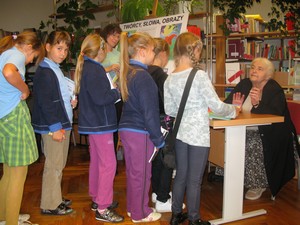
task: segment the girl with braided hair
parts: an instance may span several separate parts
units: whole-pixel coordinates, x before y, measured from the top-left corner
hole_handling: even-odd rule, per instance
[[[239,107],[232,105],[223,103],[219,98],[206,72],[202,70],[199,61],[202,49],[202,43],[199,37],[192,33],[187,32],[179,35],[175,42],[174,51],[175,69],[168,77],[164,85],[164,105],[166,114],[175,117],[177,116],[178,109],[186,82],[189,75],[193,68],[199,69],[196,74],[191,87],[175,142],[176,168],[176,174],[173,185],[172,206],[172,217],[170,223],[172,225],[177,225],[183,222],[186,216],[182,211],[182,207],[185,193],[186,192],[189,225],[207,225],[211,223],[202,220],[199,213],[201,184],[208,157],[210,145],[209,119],[208,108],[218,115],[234,118],[239,114]]]

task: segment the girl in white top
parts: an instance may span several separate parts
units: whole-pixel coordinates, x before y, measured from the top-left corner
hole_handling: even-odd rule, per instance
[[[200,69],[200,65],[199,61],[202,49],[202,43],[199,37],[193,34],[187,32],[179,35],[175,43],[174,50],[175,70],[168,77],[164,85],[164,105],[166,114],[171,116],[176,117],[184,88],[188,77],[193,67],[198,68],[198,70],[193,81],[184,111],[178,133],[176,139],[175,149],[176,155],[176,175],[173,186],[172,215],[170,224],[175,225],[180,224],[185,216],[182,212],[182,206],[186,189],[189,225],[205,225],[210,223],[200,219],[199,209],[200,205],[200,192],[202,179],[208,157],[210,143],[209,120],[208,108],[210,108],[215,114],[232,118],[236,117],[240,109],[236,106],[223,103],[219,98],[206,72]]]

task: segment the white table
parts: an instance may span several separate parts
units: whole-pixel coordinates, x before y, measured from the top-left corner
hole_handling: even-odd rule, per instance
[[[210,126],[214,129],[225,128],[224,173],[223,205],[222,218],[213,220],[210,220],[211,224],[221,224],[265,214],[266,214],[266,210],[262,209],[245,213],[243,213],[244,183],[245,146],[246,134],[246,126],[252,126],[267,125],[267,124],[283,122],[285,117],[266,114],[259,114],[241,113],[236,119],[230,120],[210,120]]]

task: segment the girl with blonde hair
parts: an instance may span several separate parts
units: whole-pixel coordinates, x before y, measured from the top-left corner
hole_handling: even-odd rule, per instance
[[[186,82],[193,68],[198,69],[194,78],[186,104],[175,142],[176,168],[176,174],[173,185],[172,198],[172,217],[170,223],[172,225],[177,225],[183,222],[185,215],[182,210],[185,193],[186,192],[189,225],[207,225],[210,223],[201,219],[200,212],[200,205],[201,185],[204,172],[208,158],[210,143],[209,118],[208,107],[216,114],[234,119],[238,114],[239,108],[232,105],[223,103],[219,98],[215,91],[210,79],[205,71],[201,70],[201,65],[199,62],[202,49],[202,43],[199,37],[192,33],[187,32],[179,35],[176,40],[174,48],[175,69],[168,77],[164,85],[164,98],[165,114],[176,117]]]
[[[135,33],[128,37],[128,33],[122,32],[120,41],[121,51],[120,81],[122,97],[124,102],[123,109],[119,125],[119,131],[124,150],[126,164],[127,188],[127,211],[129,215],[134,223],[141,222],[149,222],[159,220],[161,215],[148,206],[149,202],[149,192],[151,180],[151,163],[149,161],[155,147],[159,149],[164,146],[164,139],[160,130],[159,106],[158,99],[158,89],[153,79],[147,71],[148,65],[152,64],[155,55],[154,51],[155,43],[152,37],[145,33]]]
[[[90,34],[83,41],[75,72],[75,91],[79,98],[79,107],[78,130],[80,134],[89,134],[90,152],[89,187],[89,193],[92,198],[93,203],[97,205],[95,219],[106,222],[122,222],[124,218],[114,211],[111,206],[113,202],[113,183],[116,170],[116,160],[114,150],[113,134],[117,129],[117,119],[115,106],[114,103],[120,99],[120,94],[116,86],[109,78],[106,74],[105,70],[101,63],[106,56],[105,45],[105,41],[97,34]]]
[[[38,153],[34,131],[31,125],[31,120],[29,110],[27,106],[26,101],[30,94],[29,88],[25,82],[25,75],[26,65],[33,62],[34,58],[37,58],[37,64],[44,56],[44,48],[36,33],[27,31],[20,34],[15,38],[12,36],[6,36],[0,40],[0,119],[0,163],[3,163],[3,174],[0,181],[0,221],[6,221],[6,225],[12,225],[23,224],[19,219],[19,215],[23,194],[23,190],[29,165],[36,161],[38,157]],[[25,221],[30,217],[27,213]]]

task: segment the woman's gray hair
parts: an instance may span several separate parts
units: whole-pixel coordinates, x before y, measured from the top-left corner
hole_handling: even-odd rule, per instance
[[[259,57],[257,58],[256,58],[251,62],[251,66],[256,62],[262,62],[266,67],[266,74],[269,79],[272,78],[273,78],[275,70],[273,63],[268,59],[267,58]]]

